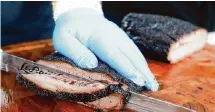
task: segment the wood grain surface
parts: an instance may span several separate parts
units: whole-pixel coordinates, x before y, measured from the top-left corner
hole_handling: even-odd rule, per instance
[[[142,93],[153,97],[167,101],[190,108],[194,109],[198,112],[215,112],[215,46],[206,45],[204,49],[200,51],[178,63],[173,65],[163,63],[150,60],[147,60],[150,68],[155,75],[160,85],[160,89],[156,92],[145,91]],[[93,112],[94,110],[88,107],[75,103],[71,101],[54,99],[47,97],[43,97],[36,95],[32,92],[23,86],[19,85],[16,81],[16,75],[13,73],[8,73],[1,71],[1,106],[2,112]],[[44,40],[40,41],[25,43],[18,44],[6,46],[1,49],[7,52],[19,56],[32,60],[45,56],[49,54],[54,51],[51,40]]]

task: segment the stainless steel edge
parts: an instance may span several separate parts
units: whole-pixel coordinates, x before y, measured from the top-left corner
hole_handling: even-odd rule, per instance
[[[126,105],[126,108],[133,109],[138,112],[197,112],[195,111],[181,106],[165,101],[164,101],[150,97],[147,96],[142,94],[139,94],[132,92],[131,97]]]

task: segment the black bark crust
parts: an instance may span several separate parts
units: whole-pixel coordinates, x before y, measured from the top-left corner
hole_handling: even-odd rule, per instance
[[[188,22],[174,18],[158,15],[145,14],[135,13],[130,13],[124,17],[122,21],[122,28],[129,36],[134,42],[145,56],[152,59],[160,61],[168,62],[167,57],[169,50],[170,45],[176,42],[183,37],[183,36],[188,34],[188,35],[197,30],[201,28],[192,24]]]
[[[125,103],[127,102],[130,97],[131,94],[130,93],[126,91],[121,88],[121,85],[110,85],[104,89],[98,90],[97,92],[91,93],[84,93],[78,94],[63,92],[54,92],[47,90],[41,88],[37,86],[37,85],[21,76],[19,73],[16,78],[16,79],[19,83],[32,91],[33,91],[37,94],[41,96],[45,96],[59,99],[63,99],[70,100],[78,102],[84,102],[82,103],[91,102],[107,96],[111,94],[112,93],[117,93],[115,92],[122,94],[124,97]]]
[[[78,67],[73,61],[66,57],[58,53],[54,53],[52,54],[47,56],[40,59],[40,60],[57,61],[62,61],[70,64],[81,69],[89,71],[101,73],[105,73],[110,75],[117,81],[125,83],[129,86],[129,90],[140,93],[141,92],[145,89],[145,87],[136,85],[134,82],[129,79],[126,78],[122,76],[117,72],[109,66],[102,61],[97,57],[98,61],[98,66],[94,68],[90,69],[82,68]]]

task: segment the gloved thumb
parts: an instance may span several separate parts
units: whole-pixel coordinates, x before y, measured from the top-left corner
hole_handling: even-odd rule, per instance
[[[67,31],[60,28],[56,27],[53,36],[53,44],[56,50],[56,51],[72,60],[72,61],[80,67],[83,68],[94,68],[98,65],[98,61],[95,55],[86,47],[78,40],[72,35]]]

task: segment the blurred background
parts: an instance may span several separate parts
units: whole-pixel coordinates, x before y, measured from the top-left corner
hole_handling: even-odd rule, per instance
[[[1,38],[2,46],[21,42],[25,42],[50,38],[52,37],[53,29],[54,31],[55,22],[53,18],[53,11],[55,8],[56,2],[41,2],[43,1],[37,2],[23,2],[19,1],[15,2],[3,1],[5,2],[1,2],[1,31],[2,33]],[[106,0],[105,2],[101,2],[103,11],[105,17],[120,26],[122,18],[127,14],[131,12],[146,13],[162,15],[178,18],[192,23],[198,26],[204,27],[209,31],[215,31],[215,2],[196,1],[188,2],[179,2],[169,1],[161,2],[151,1],[153,2],[145,1],[144,2],[138,1],[114,1],[110,2]]]

